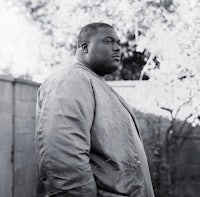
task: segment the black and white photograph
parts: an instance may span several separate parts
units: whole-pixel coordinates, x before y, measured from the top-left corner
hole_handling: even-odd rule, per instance
[[[0,160],[0,197],[200,197],[200,0],[0,0]]]

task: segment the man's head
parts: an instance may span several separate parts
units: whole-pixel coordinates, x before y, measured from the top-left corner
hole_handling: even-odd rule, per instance
[[[80,32],[78,38],[77,59],[98,74],[104,76],[105,74],[109,74],[113,72],[119,67],[121,54],[120,53],[121,50],[119,37],[117,35],[113,27],[107,24],[103,23],[92,23],[83,27]]]

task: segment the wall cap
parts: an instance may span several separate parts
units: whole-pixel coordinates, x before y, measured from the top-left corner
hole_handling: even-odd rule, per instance
[[[142,83],[143,84],[149,82],[147,81],[141,80],[143,81],[137,80],[121,80],[119,81],[106,81],[106,83],[109,83],[107,84],[113,87],[137,87],[135,86]]]
[[[29,85],[38,86],[38,88],[41,84],[37,82],[33,81],[20,78],[15,78],[11,76],[7,75],[4,75],[0,74],[0,81],[5,81],[15,83],[28,84]]]
[[[36,86],[38,86],[38,88],[41,84],[37,82],[33,81],[20,78],[15,78],[15,83],[26,84]]]
[[[0,81],[3,81],[14,82],[15,78],[14,80],[14,77],[8,75],[4,75],[0,74]]]

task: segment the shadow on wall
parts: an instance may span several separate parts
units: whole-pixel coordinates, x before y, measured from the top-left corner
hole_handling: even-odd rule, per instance
[[[200,139],[200,127],[192,127],[189,123],[182,121],[176,120],[175,126],[172,129],[170,120],[165,118],[156,116],[152,114],[145,114],[135,109],[135,111],[142,133],[144,144],[148,159],[152,179],[156,197],[167,197],[171,196],[176,197],[195,197],[200,196],[200,170],[199,166],[200,162],[200,145],[199,147]]]

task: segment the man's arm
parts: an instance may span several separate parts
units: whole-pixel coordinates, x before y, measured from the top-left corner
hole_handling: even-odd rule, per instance
[[[41,177],[47,191],[50,196],[54,195],[58,197],[66,196],[75,197],[93,197],[97,196],[97,190],[90,164],[89,163],[90,141],[90,130],[93,122],[95,105],[92,89],[90,82],[85,79],[81,79],[80,76],[75,76],[68,80],[61,82],[53,93],[42,102],[42,106],[40,114],[39,125],[36,136],[39,152],[39,169]]]

